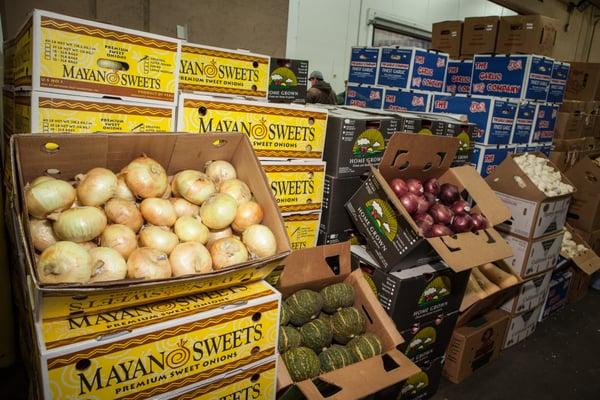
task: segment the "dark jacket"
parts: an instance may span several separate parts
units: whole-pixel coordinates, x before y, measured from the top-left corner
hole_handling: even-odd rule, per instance
[[[335,105],[337,102],[336,95],[332,88],[330,84],[324,81],[320,80],[313,86],[308,90],[307,95],[306,102],[311,103],[330,104]]]

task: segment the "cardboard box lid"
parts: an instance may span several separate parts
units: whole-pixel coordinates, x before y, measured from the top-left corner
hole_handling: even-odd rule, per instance
[[[578,244],[582,244],[590,250],[579,256],[572,258],[573,263],[583,272],[587,275],[591,275],[596,272],[600,270],[600,257],[596,254],[592,248],[570,225],[566,224],[565,229],[571,233],[574,241]],[[561,256],[563,256],[561,251]]]
[[[474,25],[481,24],[489,24],[498,23],[500,19],[500,16],[485,16],[481,17],[466,17],[464,20],[464,24]]]
[[[600,167],[594,160],[598,157],[600,157],[600,152],[594,152],[586,155],[580,158],[580,160],[572,167],[567,171],[566,175],[573,183],[577,190],[583,193],[600,193]]]

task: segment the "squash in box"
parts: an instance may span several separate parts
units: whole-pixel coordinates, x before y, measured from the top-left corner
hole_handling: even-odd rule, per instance
[[[334,340],[341,344],[346,344],[353,338],[364,333],[366,329],[366,318],[363,312],[353,307],[348,307],[340,310],[333,316],[331,321]]]
[[[330,347],[322,351],[319,355],[321,366],[321,372],[328,372],[345,367],[351,364],[355,361],[352,353],[347,347],[335,344]]]
[[[366,333],[366,334],[353,338],[347,345],[354,357],[356,361],[361,361],[381,354],[383,350],[381,341],[375,334],[371,333]]]
[[[296,292],[285,301],[285,304],[290,315],[290,322],[296,326],[300,326],[317,317],[322,307],[323,301],[322,296],[318,293],[311,290],[303,289]]]
[[[325,348],[331,344],[333,335],[332,330],[329,324],[321,319],[317,319],[310,321],[299,328],[302,340],[302,345],[312,349],[318,354]]]
[[[280,326],[279,337],[278,350],[280,354],[282,354],[293,348],[299,347],[302,343],[302,336],[296,328],[288,326]]]
[[[351,285],[342,282],[325,287],[320,292],[323,298],[323,311],[329,314],[332,314],[344,307],[351,307],[354,303],[354,290]]]
[[[286,367],[293,381],[297,382],[313,378],[319,375],[320,371],[320,362],[318,357],[314,352],[314,351],[306,347],[298,347],[288,351],[282,356]]]

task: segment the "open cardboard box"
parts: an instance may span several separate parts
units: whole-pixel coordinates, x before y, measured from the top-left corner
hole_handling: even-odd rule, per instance
[[[572,259],[561,253],[561,257],[566,261],[559,261],[559,266],[563,266],[569,259],[580,270],[584,273],[589,276],[600,270],[600,258],[590,245],[582,237],[579,233],[568,224],[566,224],[564,228],[572,234],[572,239],[575,243],[584,245],[590,250]]]
[[[552,276],[552,271],[545,271],[524,281],[520,287],[517,294],[502,305],[502,309],[514,315],[528,311],[544,303]]]
[[[486,181],[511,211],[513,217],[499,225],[498,229],[526,238],[535,238],[547,235],[561,230],[565,222],[572,194],[567,194],[550,198],[537,188],[528,176],[515,162],[514,158],[521,155],[509,154],[503,162],[487,177]],[[565,175],[561,173],[561,181],[576,187]],[[539,157],[548,158],[543,154],[538,152],[530,153]],[[556,171],[560,170],[549,160],[548,165],[553,167]],[[516,181],[520,178],[521,186]]]
[[[572,203],[568,213],[568,218],[569,224],[576,228],[590,232],[600,228],[600,167],[593,161],[600,156],[600,152],[593,152],[585,156],[582,156],[578,162],[565,174],[573,183],[578,190],[573,196]]]
[[[269,274],[290,251],[290,245],[282,218],[264,173],[246,135],[235,133],[219,133],[202,135],[171,133],[139,134],[96,134],[92,135],[38,134],[15,135],[11,139],[11,154],[13,165],[12,177],[14,189],[12,203],[17,232],[17,252],[23,255],[21,268],[26,269],[34,299],[34,310],[42,313],[44,318],[68,317],[71,313],[83,314],[119,308],[125,304],[135,305],[228,286],[240,282],[248,282],[260,279]],[[26,184],[39,176],[48,174],[50,168],[58,170],[58,177],[68,180],[95,167],[105,167],[115,172],[119,171],[132,160],[144,153],[164,166],[169,176],[184,169],[201,169],[207,161],[217,159],[229,160],[236,168],[239,178],[248,184],[258,203],[262,205],[264,212],[263,224],[270,228],[277,239],[277,254],[267,258],[250,261],[207,274],[193,275],[148,281],[127,279],[107,282],[75,284],[44,284],[39,282],[35,268],[34,250],[31,243],[23,192]],[[47,143],[57,144],[56,150],[47,150]]]
[[[511,217],[508,208],[502,203],[472,166],[449,168],[459,146],[459,140],[455,138],[424,135],[414,135],[398,133],[391,138],[379,168],[371,167],[372,174],[346,204],[346,208],[361,234],[367,239],[369,249],[385,271],[389,272],[416,266],[441,257],[453,270],[457,272],[510,256],[513,252],[493,226]],[[425,238],[421,235],[417,226],[390,187],[387,182],[396,177],[405,179],[416,178],[423,180],[433,177],[438,178],[441,183],[451,183],[457,185],[461,191],[471,197],[475,203],[473,210],[486,216],[490,224],[488,229],[440,237]]]
[[[304,398],[313,399],[334,398],[338,400],[361,398],[404,380],[420,371],[408,358],[401,353],[399,347],[404,341],[390,318],[384,310],[359,269],[351,273],[350,248],[349,242],[335,244],[295,251],[287,259],[277,287],[284,300],[299,289],[311,289],[317,291],[330,284],[345,282],[353,286],[355,290],[355,307],[364,311],[367,316],[367,331],[376,333],[382,341],[384,351],[382,355],[370,358],[337,370],[322,374],[316,378],[294,383],[280,357],[278,369],[277,384],[279,396],[294,390],[301,392]]]

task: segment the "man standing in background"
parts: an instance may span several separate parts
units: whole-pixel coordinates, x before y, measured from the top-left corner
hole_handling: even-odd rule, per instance
[[[309,81],[311,82],[311,86],[307,93],[307,103],[313,103],[328,104],[335,105],[337,102],[336,95],[332,88],[330,84],[324,81],[322,73],[319,71],[313,71],[309,77]]]

